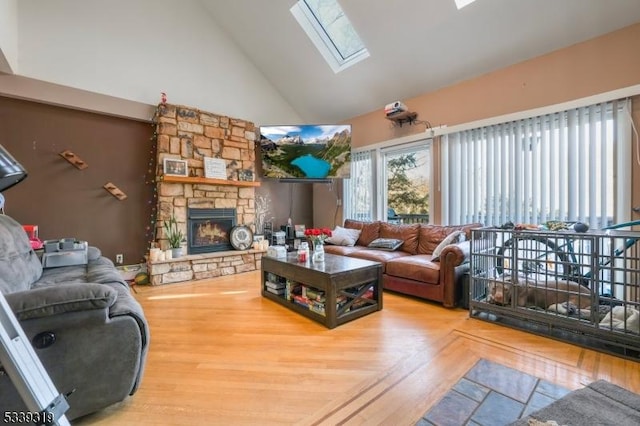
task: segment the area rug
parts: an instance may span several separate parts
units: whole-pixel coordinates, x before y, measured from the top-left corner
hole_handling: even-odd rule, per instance
[[[599,380],[583,388],[570,393],[542,409],[532,413],[526,418],[513,423],[514,426],[528,426],[532,418],[540,423],[553,421],[560,425],[572,425],[576,424],[630,426],[640,425],[640,396],[618,386],[603,380]]]

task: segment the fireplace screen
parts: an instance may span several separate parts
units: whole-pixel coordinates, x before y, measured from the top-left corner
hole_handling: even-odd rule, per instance
[[[220,251],[233,250],[230,240],[230,232],[236,223],[236,209],[188,208],[188,248],[189,254],[193,254],[206,253]]]

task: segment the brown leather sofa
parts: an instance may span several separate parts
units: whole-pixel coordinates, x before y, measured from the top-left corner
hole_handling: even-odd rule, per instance
[[[383,263],[383,288],[405,294],[442,303],[444,307],[454,308],[462,295],[462,275],[469,270],[470,240],[471,230],[483,226],[479,223],[450,226],[423,224],[392,224],[385,222],[363,222],[346,219],[344,227],[361,231],[355,246],[325,245],[325,251],[329,253],[377,261]],[[466,241],[448,245],[442,249],[439,260],[434,260],[432,255],[437,246],[451,233],[458,230],[465,231]],[[377,238],[399,239],[405,242],[396,250],[392,251],[369,248],[369,244]]]

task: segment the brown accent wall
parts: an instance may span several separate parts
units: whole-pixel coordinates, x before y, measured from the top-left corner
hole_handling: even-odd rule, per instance
[[[41,239],[72,237],[84,240],[101,249],[104,255],[114,260],[117,253],[123,253],[125,264],[141,262],[148,246],[153,190],[153,185],[146,184],[147,172],[152,152],[151,138],[153,129],[150,123],[120,118],[16,99],[0,97],[0,142],[27,170],[29,174],[26,180],[3,193],[6,199],[5,213],[22,223],[39,225]],[[58,154],[65,150],[72,151],[88,164],[88,168],[79,171]],[[102,187],[108,182],[116,184],[127,196],[127,200],[119,201]]]
[[[320,226],[314,222],[314,211],[319,210],[325,211],[329,209],[328,205],[315,204],[313,199],[314,189],[318,184],[281,182],[271,179],[262,181],[261,187],[257,189],[256,195],[268,196],[271,201],[271,212],[269,216],[273,218],[273,226],[275,230],[280,229],[281,225],[286,225],[289,218],[292,219],[293,224],[303,224],[308,228]]]
[[[640,84],[640,23],[635,25],[489,73],[482,76],[408,99],[402,100],[410,110],[418,113],[418,119],[428,121],[434,126],[446,125],[450,126],[560,103]],[[382,105],[381,109],[344,121],[352,125],[352,142],[354,147],[361,147],[425,131],[423,124],[395,126],[385,119]],[[632,206],[640,206],[640,165],[633,163]],[[335,196],[326,190],[320,189],[314,193],[314,204],[325,205],[335,201]],[[438,208],[442,194],[436,188],[432,192],[432,217],[436,224],[440,220]],[[637,127],[640,123],[640,102],[637,96],[634,100],[633,116]],[[328,210],[320,220],[325,223],[333,220]],[[434,163],[434,173],[439,174],[439,165]],[[433,157],[437,155],[437,146],[434,146]],[[640,218],[636,213],[633,218]]]

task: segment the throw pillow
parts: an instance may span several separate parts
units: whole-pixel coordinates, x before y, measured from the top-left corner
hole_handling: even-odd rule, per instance
[[[368,248],[380,249],[383,250],[394,251],[398,249],[404,242],[403,240],[395,239],[381,238],[377,238],[368,245]]]
[[[450,234],[442,240],[434,250],[432,254],[432,261],[439,261],[440,256],[442,251],[448,245],[465,241],[466,237],[464,231],[458,230],[460,231],[455,231]]]
[[[360,235],[361,230],[357,229],[353,229],[345,228],[338,226],[332,232],[332,236],[328,238],[324,241],[330,244],[345,246],[354,246]]]

